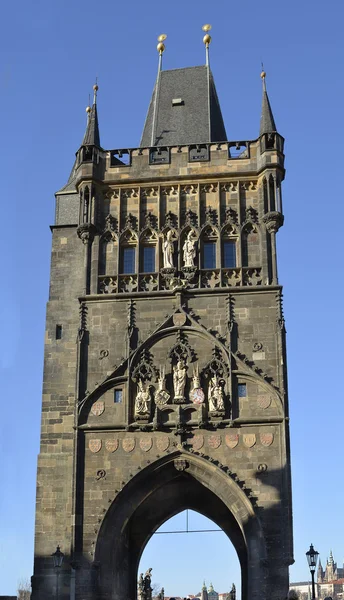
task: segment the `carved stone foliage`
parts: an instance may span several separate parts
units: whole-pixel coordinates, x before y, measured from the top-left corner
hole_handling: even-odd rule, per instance
[[[145,228],[156,229],[157,225],[157,217],[150,211],[148,211],[144,216],[144,220],[143,218]]]
[[[238,223],[238,214],[236,210],[230,207],[226,209],[225,214],[225,223],[228,224],[237,225]]]
[[[115,234],[118,230],[118,222],[116,218],[110,214],[108,214],[105,218],[105,225],[103,233],[103,237],[108,240],[117,238]]]
[[[184,225],[193,227],[197,226],[197,217],[196,213],[191,210],[192,209],[187,209],[184,214]]]
[[[243,270],[243,281],[244,285],[253,286],[262,284],[262,280],[261,269],[259,268],[247,268]]]
[[[123,231],[127,229],[132,230],[137,230],[137,217],[132,214],[133,213],[128,213],[125,217]]]
[[[170,211],[166,214],[165,219],[165,227],[174,228],[175,228],[178,226],[177,217],[175,214]]]
[[[284,217],[281,213],[277,212],[273,211],[275,212],[270,212],[264,215],[263,220],[269,233],[277,233],[277,232],[281,226],[283,226],[284,221]]]
[[[106,294],[117,293],[117,277],[106,277],[102,278],[99,284],[99,292],[102,293]]]
[[[121,292],[132,293],[132,292],[137,290],[137,286],[138,284],[136,275],[123,275],[125,276],[120,276],[119,281],[119,291]]]
[[[90,223],[84,223],[77,228],[77,234],[78,236],[85,245],[92,242],[93,241],[96,229],[94,225]]]
[[[158,289],[158,280],[157,276],[153,275],[145,275],[140,278],[140,290],[144,291],[148,291],[151,292]]]
[[[220,272],[215,270],[210,270],[212,271],[206,271],[206,272],[202,274],[202,287],[205,287],[213,289],[220,286],[221,282],[221,279]]]
[[[245,215],[245,220],[244,224],[249,223],[257,223],[258,221],[258,214],[256,209],[255,209],[251,206],[250,206],[246,208]]]

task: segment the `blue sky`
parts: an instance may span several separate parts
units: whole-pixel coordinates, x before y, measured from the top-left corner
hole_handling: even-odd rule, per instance
[[[65,0],[25,2],[21,0],[2,6],[2,32],[0,40],[2,228],[0,239],[1,282],[0,320],[2,343],[0,349],[1,386],[0,461],[2,492],[0,498],[0,594],[14,594],[18,579],[32,574],[36,457],[38,452],[45,310],[48,292],[51,233],[49,227],[54,217],[54,192],[66,182],[85,129],[85,108],[96,75],[99,82],[98,103],[102,146],[108,148],[136,146],[139,141],[157,69],[156,37],[162,32],[167,33],[164,69],[204,64],[201,26],[208,21],[212,26],[211,62],[229,139],[253,139],[258,135],[261,97],[260,64],[264,60],[268,90],[278,129],[286,139],[286,180],[283,188],[285,225],[278,235],[279,269],[280,281],[284,286],[284,305],[287,328],[293,481],[295,561],[290,578],[303,581],[309,575],[304,554],[312,541],[324,560],[330,549],[341,564],[344,556],[344,526],[342,516],[343,476],[343,395],[341,382],[343,326],[342,309],[343,278],[342,255],[343,149],[343,5],[339,1],[233,2],[219,0],[164,3],[153,0],[126,2]],[[197,565],[198,553],[211,553],[215,543],[198,538],[192,551],[182,535],[169,537],[176,564],[172,572],[164,563],[157,578],[169,593],[182,594],[198,590],[203,579],[212,580],[216,590],[225,591],[233,578],[228,583],[226,549],[219,551],[217,574],[211,564],[200,567],[198,580],[187,580],[186,557]],[[182,573],[183,589],[175,589],[175,569]]]

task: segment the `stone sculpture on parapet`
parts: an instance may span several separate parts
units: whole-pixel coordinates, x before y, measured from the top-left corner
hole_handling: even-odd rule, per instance
[[[152,600],[151,574],[152,568],[149,568],[144,575],[141,573],[139,578],[138,585],[138,600]]]

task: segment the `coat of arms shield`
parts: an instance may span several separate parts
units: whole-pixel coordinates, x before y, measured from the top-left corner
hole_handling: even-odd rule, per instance
[[[228,447],[232,449],[236,447],[238,445],[239,439],[239,434],[235,433],[230,433],[232,434],[226,434],[225,438],[225,442]]]
[[[167,450],[170,444],[170,441],[168,437],[166,436],[160,436],[156,438],[156,445],[157,449],[161,452],[163,452]]]
[[[99,416],[104,412],[105,408],[105,402],[103,401],[97,401],[92,405],[91,410],[92,414],[96,416]]]
[[[107,451],[111,453],[115,452],[118,449],[119,443],[118,439],[109,439],[105,441],[105,446]]]
[[[250,448],[254,446],[256,443],[256,434],[244,434],[243,437],[243,441],[246,446]]]
[[[212,435],[208,437],[208,444],[211,448],[216,449],[221,445],[221,436],[219,435]]]
[[[157,406],[163,406],[167,404],[170,398],[170,395],[168,391],[163,389],[162,390],[158,390],[155,394],[154,398]]]
[[[89,448],[92,453],[96,453],[100,451],[102,444],[101,440],[99,439],[90,439],[89,442]]]
[[[140,439],[139,444],[141,449],[146,452],[150,450],[152,446],[152,438],[150,437],[145,437]]]
[[[131,437],[132,438],[124,438],[122,441],[122,446],[124,451],[127,452],[131,452],[135,447],[135,438]]]
[[[195,435],[192,440],[192,444],[194,449],[197,450],[201,449],[203,447],[204,443],[204,439],[203,435]]]
[[[260,436],[260,440],[262,445],[266,447],[270,446],[273,443],[274,435],[273,433],[261,433]]]

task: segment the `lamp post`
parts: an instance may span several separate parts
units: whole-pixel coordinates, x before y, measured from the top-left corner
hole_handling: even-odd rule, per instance
[[[64,555],[61,551],[59,545],[58,545],[55,552],[52,554],[54,566],[56,574],[56,600],[60,599],[59,598],[59,577],[60,571],[64,557]]]
[[[312,583],[312,598],[313,600],[316,598],[315,591],[315,587],[314,576],[318,557],[318,553],[314,548],[312,543],[309,550],[306,553],[306,555],[309,567],[311,573]]]

